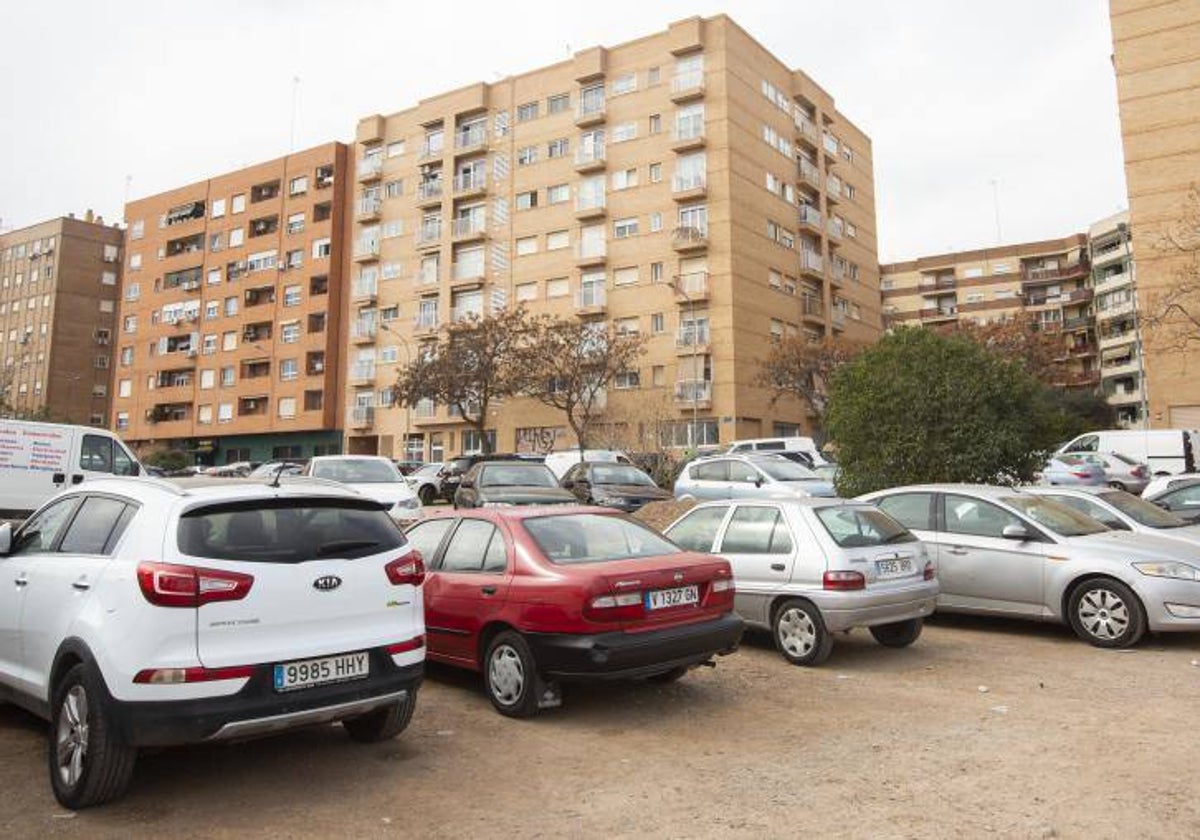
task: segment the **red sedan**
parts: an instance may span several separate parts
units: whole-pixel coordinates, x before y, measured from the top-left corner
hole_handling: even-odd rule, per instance
[[[646,526],[609,509],[571,506],[494,508],[437,512],[411,528],[407,534],[428,565],[424,591],[428,659],[483,672],[485,688],[495,708],[507,716],[526,717],[561,703],[560,682],[596,679],[677,679],[693,667],[735,650],[742,632],[742,621],[733,613],[734,589],[730,563],[717,557],[682,550]]]

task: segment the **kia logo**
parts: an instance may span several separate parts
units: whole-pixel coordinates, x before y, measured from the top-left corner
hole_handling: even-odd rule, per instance
[[[342,579],[334,575],[327,575],[317,579],[312,583],[313,587],[319,591],[330,591],[339,587],[342,583]]]
[[[681,582],[684,578],[683,572],[678,571],[674,573],[674,581],[677,583]]]

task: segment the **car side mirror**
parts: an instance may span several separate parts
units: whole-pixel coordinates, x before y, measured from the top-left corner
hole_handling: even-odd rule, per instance
[[[0,525],[0,556],[7,556],[11,550],[12,544],[13,529],[11,522],[5,522]]]
[[[1155,500],[1151,503],[1166,511],[1170,511],[1171,509],[1168,503],[1164,501],[1160,500]]]
[[[754,484],[757,488],[761,488],[763,484],[763,479],[760,475],[754,479]]]
[[[463,478],[460,482],[460,488],[469,489],[474,488],[475,484],[472,479]]]
[[[1002,537],[1005,539],[1019,541],[1026,541],[1030,539],[1031,535],[1027,528],[1021,525],[1011,524],[1004,527],[1002,531]]]
[[[577,483],[575,480],[565,479],[561,482],[561,488],[569,490],[574,489]]]

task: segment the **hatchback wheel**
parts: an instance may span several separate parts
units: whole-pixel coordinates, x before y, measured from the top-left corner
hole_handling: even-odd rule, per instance
[[[420,487],[418,494],[419,499],[423,505],[428,506],[434,504],[437,498],[437,494],[432,486],[427,484]]]
[[[872,635],[879,644],[893,648],[902,648],[910,645],[918,639],[923,629],[923,620],[919,618],[875,626],[869,628]]]
[[[773,633],[776,645],[782,655],[794,665],[815,666],[824,662],[832,652],[833,640],[825,626],[818,609],[808,602],[799,600],[788,600],[776,610],[773,622]]]
[[[1109,487],[1116,490],[1123,491],[1128,490],[1125,484],[1119,481],[1109,481]]]
[[[1106,648],[1121,648],[1134,646],[1146,632],[1146,620],[1144,610],[1137,597],[1129,587],[1117,580],[1106,578],[1087,580],[1073,590],[1068,601],[1068,613],[1072,628],[1080,638],[1096,646]]]
[[[417,690],[410,690],[405,699],[359,717],[344,720],[342,724],[348,735],[354,740],[361,743],[374,743],[392,739],[405,730],[411,719],[416,706]]]
[[[489,698],[497,711],[507,716],[521,718],[532,717],[538,710],[536,691],[536,663],[527,642],[520,634],[512,631],[506,631],[497,635],[488,646],[484,663],[484,680]]]
[[[52,694],[52,722],[48,755],[49,771],[53,793],[60,804],[69,809],[80,809],[100,804],[122,795],[130,782],[137,753],[135,748],[122,742],[114,727],[106,702],[106,695],[98,675],[82,664],[76,664],[59,682]]]

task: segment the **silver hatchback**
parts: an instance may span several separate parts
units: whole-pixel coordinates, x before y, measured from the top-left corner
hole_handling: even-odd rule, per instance
[[[753,498],[764,499],[780,499],[836,496],[833,485],[805,467],[778,455],[727,455],[697,459],[685,465],[674,485],[674,497],[679,500],[711,500]]]
[[[817,499],[780,501],[715,502],[698,505],[667,528],[664,535],[683,548],[721,555],[731,563],[735,580],[735,609],[748,624],[770,630],[780,654],[795,665],[818,665],[831,654],[834,633],[866,626],[881,645],[904,648],[920,636],[924,617],[934,612],[938,588],[934,567],[924,546],[907,529],[872,505],[850,501]]]

